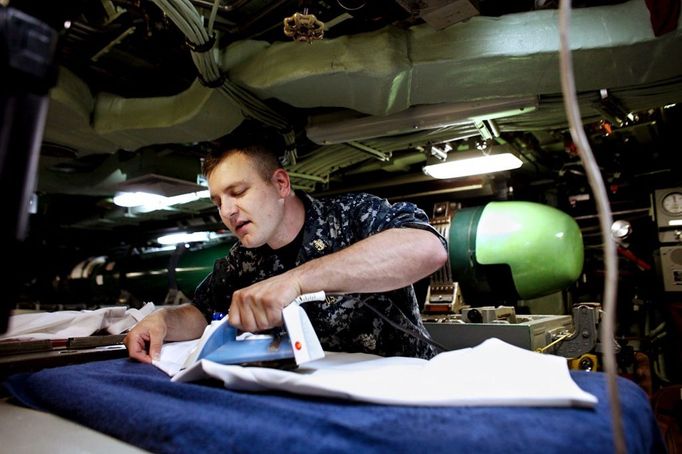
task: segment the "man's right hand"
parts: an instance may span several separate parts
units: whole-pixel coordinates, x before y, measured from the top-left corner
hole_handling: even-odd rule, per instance
[[[249,332],[260,332],[283,324],[282,310],[301,294],[300,286],[291,271],[283,274],[271,277],[234,292],[229,311],[229,323],[239,329]]]
[[[128,351],[129,357],[145,363],[150,363],[154,360],[159,359],[161,348],[167,333],[167,325],[162,311],[151,314],[136,324],[126,336],[123,341]]]

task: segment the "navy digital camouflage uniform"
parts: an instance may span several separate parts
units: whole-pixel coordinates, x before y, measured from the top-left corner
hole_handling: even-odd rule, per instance
[[[270,277],[280,274],[295,266],[342,249],[372,235],[390,228],[417,228],[431,231],[445,244],[443,237],[429,224],[427,214],[413,204],[404,202],[390,204],[387,200],[365,193],[349,194],[322,199],[315,199],[304,193],[297,193],[305,205],[305,222],[299,239],[301,243],[294,262],[287,265],[278,254],[278,250],[272,250],[267,245],[256,248],[245,248],[239,242],[233,246],[228,256],[217,260],[212,273],[197,287],[193,303],[209,320],[213,312],[227,312],[234,291]],[[329,297],[323,302],[312,301],[303,305],[324,349],[328,351],[362,352],[386,356],[402,356],[430,358],[437,352],[429,344],[391,326],[364,305],[370,304],[395,323],[407,329],[428,336],[420,318],[417,300],[413,285],[382,293],[350,294]]]

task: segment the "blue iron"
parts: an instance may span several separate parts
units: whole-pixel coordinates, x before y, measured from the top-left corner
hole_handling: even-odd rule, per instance
[[[229,364],[249,366],[263,366],[281,368],[293,368],[303,363],[324,357],[324,353],[305,311],[299,305],[304,302],[325,299],[325,292],[318,292],[300,296],[282,310],[285,330],[272,334],[260,334],[244,333],[238,336],[237,329],[227,323],[227,317],[213,323],[208,327],[194,351],[188,357],[183,369],[195,362],[204,359],[223,364]]]

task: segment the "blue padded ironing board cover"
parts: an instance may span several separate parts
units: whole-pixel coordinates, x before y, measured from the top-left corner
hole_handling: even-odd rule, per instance
[[[599,405],[593,409],[574,408],[430,407],[390,406],[297,396],[281,393],[243,393],[227,390],[215,383],[173,383],[166,374],[153,366],[126,359],[118,359],[55,368],[9,377],[4,384],[10,394],[27,406],[51,412],[150,451],[163,453],[214,452],[291,452],[320,453],[340,452],[363,453],[379,452],[540,453],[613,453],[610,416],[604,373],[572,371],[571,376],[581,388],[599,397]],[[665,449],[646,395],[635,383],[620,377],[618,383],[629,453],[662,453]]]

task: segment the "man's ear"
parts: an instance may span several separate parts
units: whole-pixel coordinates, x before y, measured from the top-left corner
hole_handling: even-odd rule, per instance
[[[274,172],[271,178],[271,182],[275,185],[281,197],[287,197],[291,192],[291,187],[290,178],[287,172],[282,168],[277,168]]]

